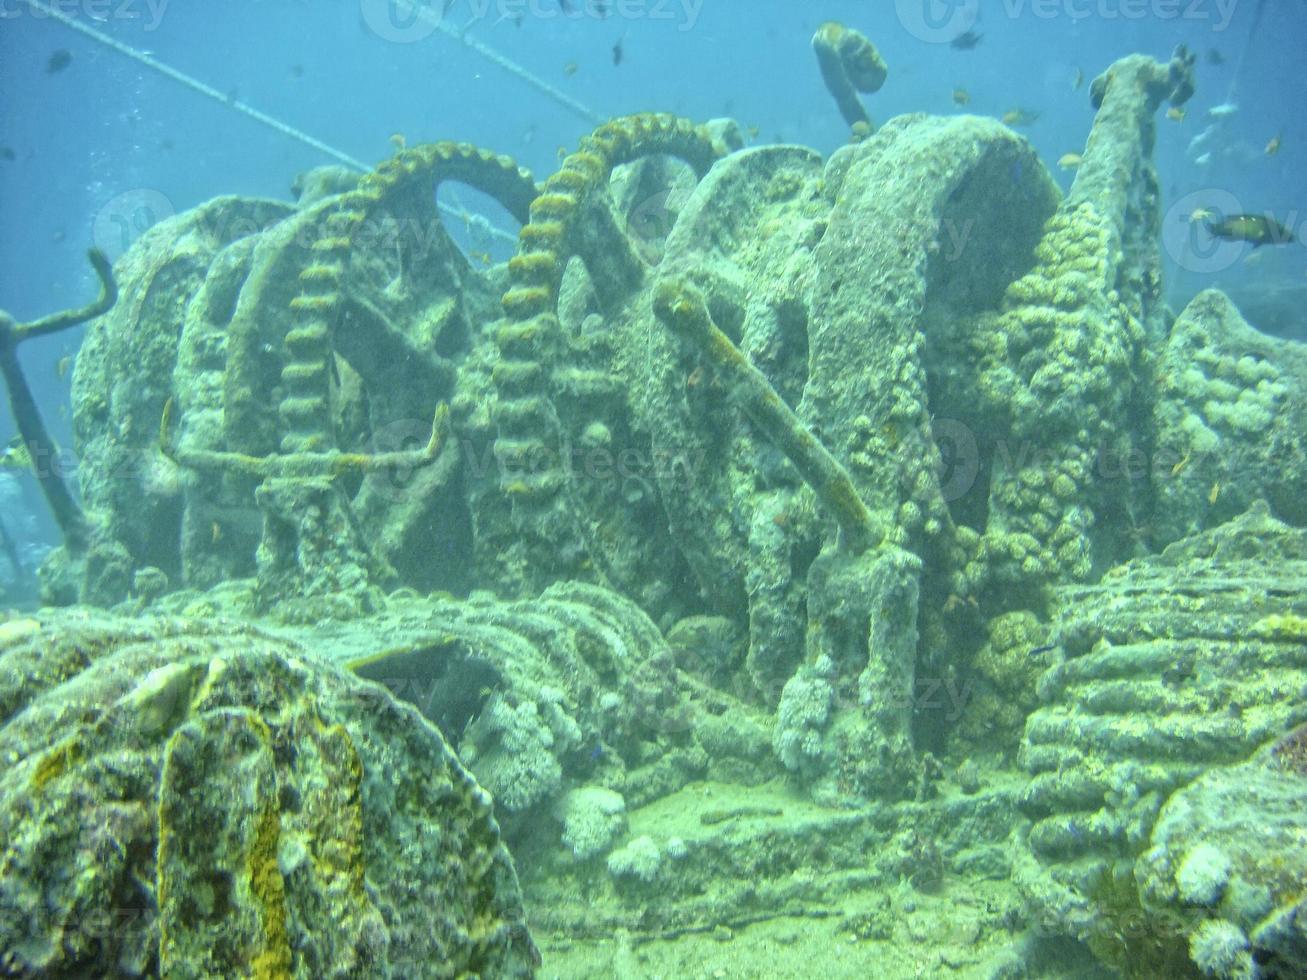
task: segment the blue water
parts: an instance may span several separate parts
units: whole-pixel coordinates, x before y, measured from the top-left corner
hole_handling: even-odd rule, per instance
[[[650,109],[703,119],[727,114],[758,130],[756,140],[798,142],[828,153],[844,142],[847,130],[822,86],[808,40],[823,19],[841,19],[876,41],[890,67],[889,83],[867,103],[877,122],[904,112],[1001,114],[1021,106],[1041,113],[1026,133],[1065,188],[1072,175],[1055,167],[1059,156],[1081,148],[1092,120],[1087,83],[1115,58],[1137,50],[1163,59],[1181,41],[1199,53],[1199,91],[1179,124],[1159,115],[1157,160],[1168,203],[1201,189],[1226,189],[1251,211],[1272,210],[1294,230],[1307,226],[1307,77],[1302,60],[1307,14],[1303,0],[1272,0],[1252,37],[1253,0],[1085,0],[985,2],[975,29],[983,37],[976,49],[960,52],[921,27],[923,7],[938,17],[967,15],[966,4],[950,1],[611,0],[606,18],[576,0],[567,16],[555,0],[453,0],[446,19],[602,117]],[[0,159],[0,304],[21,320],[85,301],[95,292],[84,249],[106,235],[121,248],[154,218],[224,193],[286,197],[294,174],[328,158],[39,13],[24,0],[0,0],[0,146],[12,148],[15,160]],[[542,178],[593,124],[440,31],[411,30],[384,0],[80,0],[59,6],[77,20],[368,164],[391,154],[390,137],[466,140],[509,154]],[[24,347],[23,358],[52,431],[68,442],[68,384],[54,368],[81,340],[71,332]],[[1206,111],[1233,94],[1241,109],[1221,129],[1218,151],[1204,168],[1185,149],[1207,124]],[[1307,271],[1307,250],[1297,244],[1259,258],[1256,276],[1301,281]],[[1211,279],[1172,268],[1170,282],[1176,307]],[[67,69],[50,74],[46,62],[60,48],[73,55]],[[0,443],[14,435],[6,404],[0,407]],[[952,101],[958,86],[971,93],[965,110]],[[1282,151],[1269,157],[1263,148],[1280,133]],[[1213,48],[1226,60],[1220,67],[1208,61]],[[615,66],[612,48],[620,42],[624,58]],[[1079,70],[1086,87],[1072,87]]]

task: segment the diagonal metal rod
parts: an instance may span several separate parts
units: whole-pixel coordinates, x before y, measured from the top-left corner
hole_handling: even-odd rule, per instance
[[[19,554],[16,543],[8,531],[3,521],[0,519],[0,548],[11,564],[17,577],[21,579],[25,577],[27,572]]]
[[[109,259],[99,249],[91,249],[88,257],[100,281],[100,293],[96,300],[80,308],[61,312],[27,323],[19,323],[4,310],[0,310],[0,373],[6,381],[12,414],[31,461],[33,473],[63,535],[68,552],[77,555],[86,550],[87,526],[83,513],[63,479],[54,446],[17,356],[18,346],[25,341],[70,328],[107,312],[115,304],[118,294]]]

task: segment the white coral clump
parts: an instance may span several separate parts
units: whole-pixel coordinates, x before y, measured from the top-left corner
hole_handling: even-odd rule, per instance
[[[643,835],[634,839],[621,849],[610,854],[607,864],[610,873],[617,877],[633,877],[647,883],[653,880],[658,874],[662,861],[662,853],[652,838],[647,835]]]
[[[1254,980],[1260,975],[1250,953],[1248,938],[1240,928],[1227,920],[1207,920],[1197,929],[1190,939],[1190,954],[1194,963],[1204,975],[1222,980]]]
[[[1220,849],[1211,844],[1203,843],[1191,849],[1184,858],[1175,877],[1181,899],[1188,904],[1214,907],[1220,900],[1229,881],[1232,870],[1231,861]]]
[[[553,795],[561,785],[561,766],[555,754],[555,737],[534,702],[525,702],[514,707],[499,697],[492,697],[480,716],[469,728],[468,735],[460,747],[459,754],[481,784],[491,793],[498,804],[511,812],[521,812]]]
[[[806,664],[785,684],[778,708],[773,744],[775,752],[787,769],[795,771],[819,768],[823,751],[821,735],[829,720],[834,696],[834,689],[830,679],[834,672],[834,666],[829,657],[823,655],[811,665]]]
[[[586,860],[607,850],[626,826],[626,804],[621,794],[607,788],[596,786],[587,786],[567,792],[560,801],[556,811],[563,825],[563,841],[577,860]]]

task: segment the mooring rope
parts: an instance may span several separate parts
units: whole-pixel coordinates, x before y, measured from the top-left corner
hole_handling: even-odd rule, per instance
[[[209,85],[166,64],[149,54],[101,32],[51,6],[43,0],[24,0],[28,5],[64,25],[193,91],[280,133],[306,145],[356,170],[366,172],[373,169],[365,163],[322,141],[276,118],[230,96]]]
[[[212,86],[161,61],[148,53],[114,38],[64,13],[42,0],[22,0],[32,8],[99,44],[109,48],[194,92],[362,173],[372,171],[371,166],[335,147],[271,115],[226,94]],[[474,212],[437,203],[441,213],[461,221],[468,227],[474,226],[498,240],[510,245],[516,245],[517,236],[483,220],[477,222]],[[486,46],[467,38],[458,38],[484,56],[547,92],[551,88],[545,83]],[[446,32],[457,38],[457,33],[446,26]],[[577,111],[589,112],[577,102]]]
[[[607,120],[581,102],[468,33],[466,28],[461,29],[452,25],[443,9],[434,9],[441,4],[416,3],[411,0],[392,0],[396,7],[400,8],[409,16],[417,19],[464,45],[480,56],[526,84],[547,98],[580,117],[594,127],[601,124]],[[445,9],[451,5],[444,4]]]
[[[1230,82],[1226,99],[1226,103],[1234,103],[1237,95],[1237,87],[1243,73],[1244,68],[1266,8],[1266,0],[1258,0],[1249,30],[1239,54]]]

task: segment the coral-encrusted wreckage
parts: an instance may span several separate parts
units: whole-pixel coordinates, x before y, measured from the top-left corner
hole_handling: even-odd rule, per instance
[[[1256,333],[1220,293],[1203,293],[1177,318],[1161,301],[1159,184],[1151,160],[1156,112],[1191,95],[1190,58],[1130,56],[1094,82],[1096,117],[1074,185],[1064,197],[1024,138],[986,117],[898,116],[873,133],[850,86],[846,113],[860,138],[826,159],[797,145],[742,148],[737,128],[648,114],[605,123],[541,185],[507,158],[449,142],[404,149],[363,178],[317,173],[296,204],[222,197],[154,226],[118,261],[77,362],[73,391],[81,508],[57,479],[43,483],[69,539],[43,569],[48,608],[0,624],[0,969],[19,975],[529,976],[551,941],[691,936],[786,916],[839,916],[889,977],[906,971],[900,885],[972,918],[930,943],[970,969],[1035,976],[1050,948],[1140,976],[1297,977],[1307,959],[1307,764],[1307,351]],[[442,227],[435,191],[445,181],[473,185],[522,222],[517,255],[503,266],[472,265]],[[29,329],[2,319],[0,355],[24,437],[47,443],[12,352]],[[987,914],[948,901],[954,882],[987,899]],[[117,908],[135,912],[121,930],[93,927]]]

